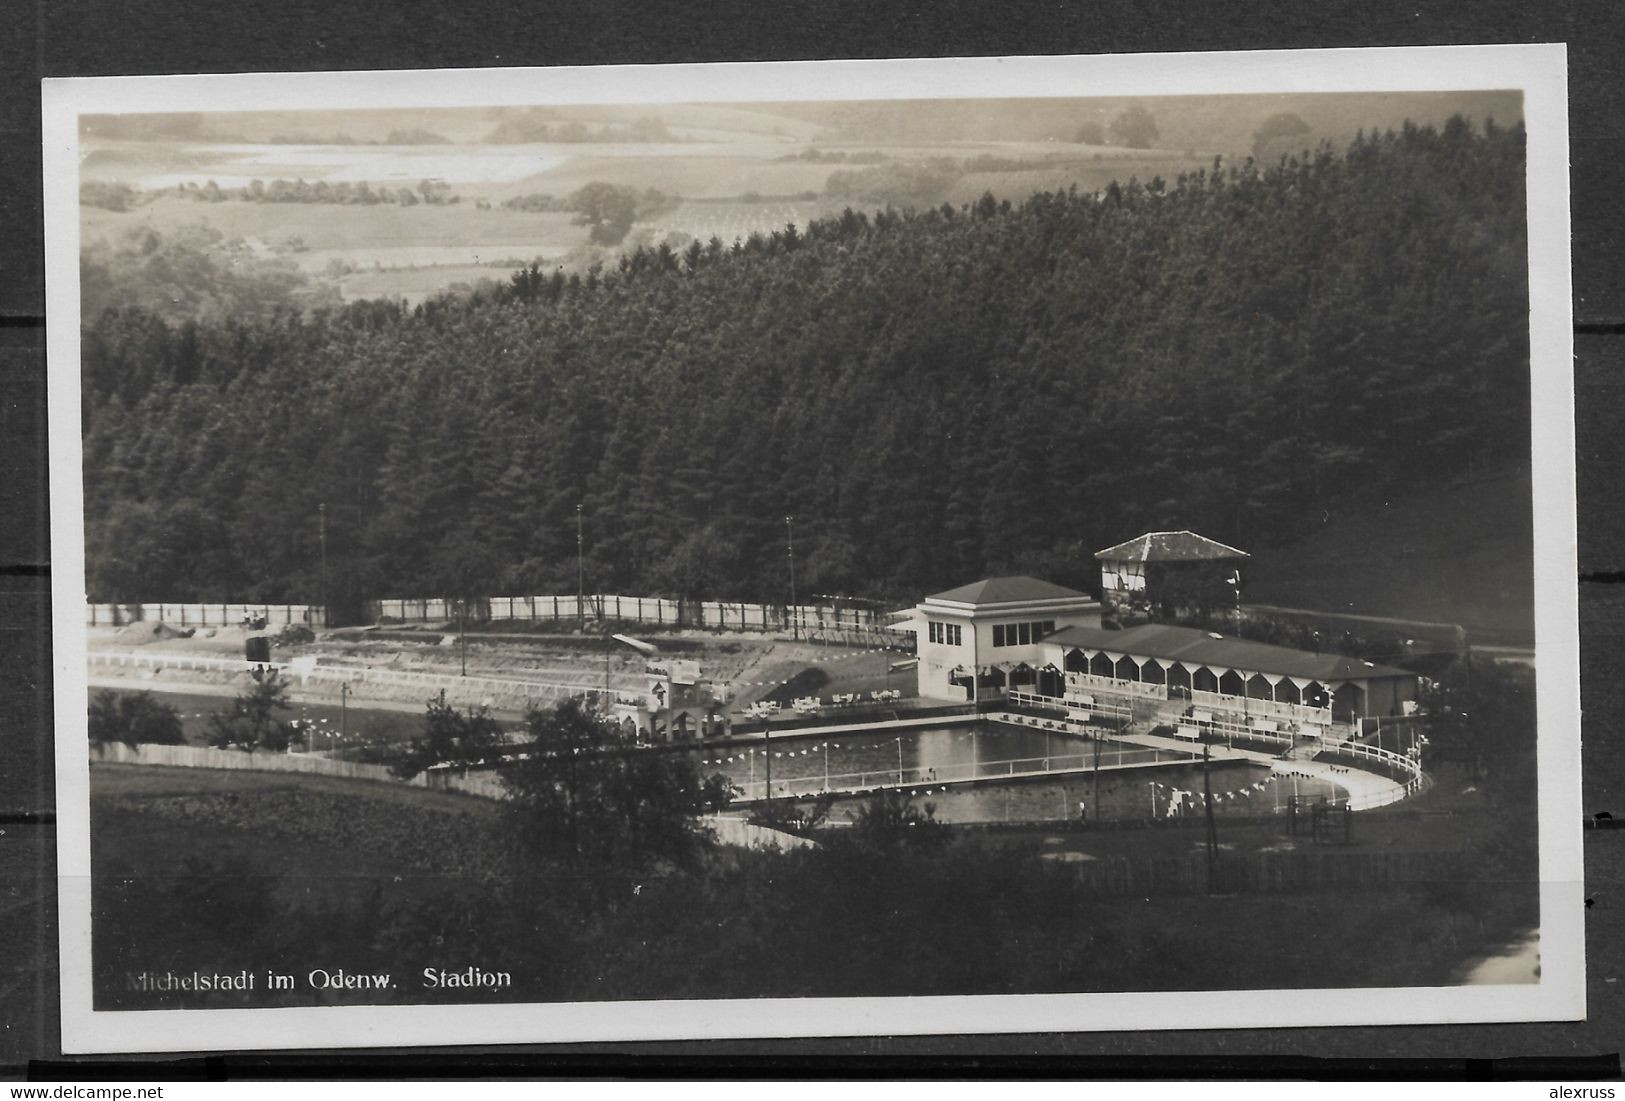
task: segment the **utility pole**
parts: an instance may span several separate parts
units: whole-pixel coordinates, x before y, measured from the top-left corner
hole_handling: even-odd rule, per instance
[[[1093,771],[1092,775],[1093,787],[1092,803],[1096,809],[1097,822],[1100,818],[1101,813],[1100,778],[1100,758],[1102,737],[1097,732],[1093,737]]]
[[[578,612],[581,632],[585,633],[585,603],[583,533],[583,506],[579,502],[576,506],[577,526],[578,573]]]
[[[325,501],[318,504],[319,535],[321,570],[321,593],[323,621],[321,626],[326,627],[329,616],[328,583],[326,536]]]
[[[793,539],[793,516],[786,514],[785,519],[787,534],[787,551],[790,599],[788,611],[791,620],[794,638],[799,639],[799,624],[796,612],[796,602]]]
[[[1211,747],[1211,730],[1204,739],[1203,768],[1203,785],[1204,789],[1206,844],[1209,894],[1217,893],[1217,880],[1216,863],[1218,854],[1215,819],[1213,809],[1209,764]]]

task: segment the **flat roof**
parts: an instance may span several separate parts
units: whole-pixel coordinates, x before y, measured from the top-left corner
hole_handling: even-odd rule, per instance
[[[1043,643],[1186,662],[1324,681],[1340,681],[1417,675],[1403,669],[1376,664],[1338,654],[1312,652],[1214,634],[1194,628],[1159,624],[1147,624],[1124,630],[1078,627],[1066,627],[1042,639]]]
[[[1219,560],[1250,557],[1248,553],[1188,530],[1149,532],[1114,546],[1096,552],[1097,559],[1117,561],[1185,561]]]
[[[1088,594],[1033,577],[1020,575],[1016,576],[988,578],[926,597],[926,600],[981,605],[1069,599],[1094,600]]]

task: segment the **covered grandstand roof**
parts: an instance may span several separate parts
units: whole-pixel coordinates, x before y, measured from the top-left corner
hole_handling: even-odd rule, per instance
[[[1095,556],[1101,560],[1160,562],[1218,560],[1249,557],[1248,553],[1187,530],[1150,532],[1097,552]]]
[[[929,596],[926,600],[980,605],[1012,603],[1035,601],[1077,599],[1092,600],[1088,594],[1029,576],[1010,576],[985,579]]]
[[[1252,672],[1304,678],[1325,682],[1416,675],[1407,671],[1337,654],[1318,653],[1217,635],[1194,628],[1157,624],[1147,624],[1120,631],[1080,627],[1067,627],[1046,637],[1043,643],[1150,658],[1158,658]]]

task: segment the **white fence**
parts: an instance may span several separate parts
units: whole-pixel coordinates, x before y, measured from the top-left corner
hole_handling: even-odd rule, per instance
[[[143,744],[135,750],[121,743],[111,743],[92,749],[93,760],[115,763],[244,771],[296,773],[401,784],[423,788],[452,791],[488,798],[505,798],[506,794],[498,780],[488,773],[463,774],[457,770],[441,770],[429,773],[421,773],[409,780],[398,779],[383,765],[359,763],[302,753],[280,753],[200,746]]]
[[[576,695],[600,695],[604,686],[587,681],[595,674],[583,673],[582,683],[543,682],[517,678],[460,675],[374,667],[272,662],[250,662],[244,659],[158,652],[98,651],[89,652],[89,664],[115,667],[244,674],[257,666],[270,667],[303,684],[313,680],[332,683],[386,685],[422,688],[429,695],[443,688],[461,698],[480,695],[521,700],[547,700]]]
[[[234,626],[246,620],[264,620],[269,628],[295,623],[317,628],[326,624],[325,613],[320,606],[255,603],[153,603],[131,604],[93,603],[86,606],[86,624],[90,626],[120,626],[136,622],[163,622],[182,627]]]
[[[470,600],[465,614],[477,621],[567,622],[585,617],[655,625],[677,625],[748,631],[790,630],[793,626],[808,631],[843,631],[872,630],[881,625],[872,609],[823,605],[786,607],[753,603],[706,601],[679,601],[660,597],[594,593],[581,599],[574,595],[495,596]],[[385,599],[367,603],[366,612],[371,619],[411,623],[451,621],[463,613],[456,600],[438,599]]]
[[[436,768],[405,781],[395,777],[385,766],[344,761],[308,754],[253,752],[236,749],[171,745],[141,745],[135,750],[118,742],[91,749],[93,758],[102,762],[189,768],[294,773],[383,782],[451,792],[495,800],[507,799],[510,793],[495,772],[489,770],[469,772],[458,768]],[[759,849],[791,849],[815,846],[813,841],[730,817],[706,816],[702,823],[713,829],[720,843]]]

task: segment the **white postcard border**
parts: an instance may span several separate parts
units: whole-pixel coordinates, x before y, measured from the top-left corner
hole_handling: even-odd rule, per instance
[[[359,1047],[705,1038],[1406,1024],[1579,1019],[1584,1013],[1578,653],[1566,57],[1562,44],[1060,57],[929,59],[572,68],[212,75],[56,79],[43,82],[54,654],[63,1051],[67,1053]],[[86,644],[79,385],[77,118],[82,113],[244,110],[606,103],[968,98],[1509,89],[1523,89],[1527,124],[1535,530],[1542,979],[1538,985],[1364,990],[1289,990],[890,998],[794,999],[97,1012],[91,1008]]]

